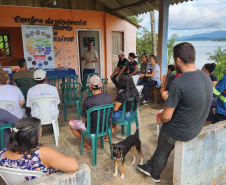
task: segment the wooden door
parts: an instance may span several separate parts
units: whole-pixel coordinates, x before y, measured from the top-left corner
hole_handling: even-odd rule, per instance
[[[123,32],[112,32],[112,72],[114,71],[117,65],[118,59],[118,54],[117,56],[118,51],[124,51]]]

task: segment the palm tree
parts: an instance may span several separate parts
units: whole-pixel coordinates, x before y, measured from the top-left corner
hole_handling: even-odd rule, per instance
[[[209,60],[213,60],[218,64],[225,60],[226,60],[226,50],[225,48],[222,52],[221,47],[218,47],[216,51],[215,49],[213,54],[211,53],[207,53],[205,54],[209,55]]]
[[[156,39],[155,24],[155,14],[154,10],[152,11],[150,11],[150,19],[151,27],[152,39],[152,43],[153,53],[156,57],[157,54]]]
[[[168,41],[167,45],[168,55],[167,65],[168,65],[172,62],[170,62],[173,54],[173,49],[175,45],[175,43],[177,39],[178,35],[177,34],[173,34]]]

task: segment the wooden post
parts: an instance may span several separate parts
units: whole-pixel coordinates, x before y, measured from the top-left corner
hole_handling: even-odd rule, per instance
[[[168,30],[168,26],[169,8],[169,0],[159,0],[159,18],[158,35],[158,63],[160,67],[161,71],[161,80],[163,76],[163,74],[166,74],[167,55],[167,48]]]

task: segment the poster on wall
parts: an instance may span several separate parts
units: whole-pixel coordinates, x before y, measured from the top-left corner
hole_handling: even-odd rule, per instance
[[[53,37],[53,28],[52,26],[48,26],[28,25],[21,25],[22,33],[23,44],[24,56],[27,62],[27,68],[44,68],[42,69],[49,68],[55,68],[54,52]]]

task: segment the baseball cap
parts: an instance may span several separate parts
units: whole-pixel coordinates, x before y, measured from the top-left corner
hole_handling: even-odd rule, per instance
[[[122,51],[118,51],[117,55],[120,55],[125,53]]]
[[[100,88],[102,85],[102,83],[100,77],[96,75],[94,75],[90,78],[89,83],[90,87],[93,88],[98,88],[96,87]]]
[[[41,80],[45,79],[46,75],[46,71],[45,71],[41,69],[37,69],[34,73],[34,79],[37,80]]]

